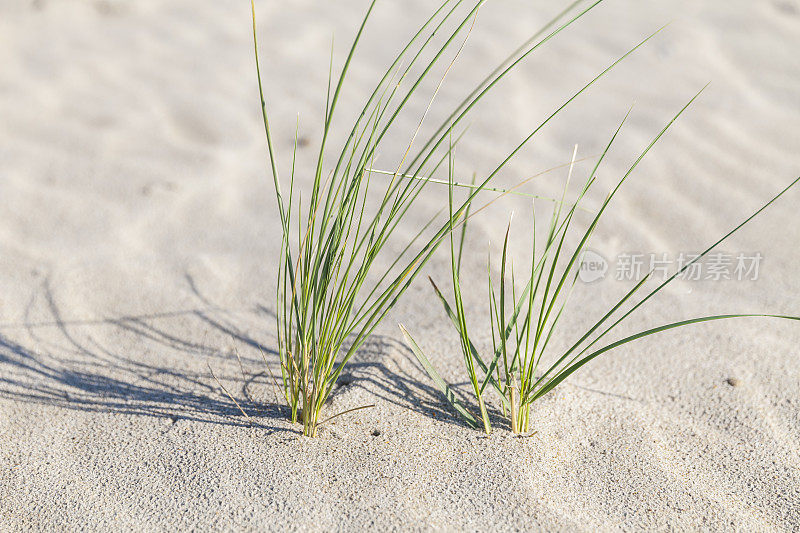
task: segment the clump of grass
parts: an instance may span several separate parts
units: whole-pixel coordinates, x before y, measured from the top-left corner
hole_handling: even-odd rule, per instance
[[[465,43],[484,0],[443,0],[399,53],[371,92],[332,164],[326,159],[327,143],[347,72],[375,3],[371,1],[336,81],[331,67],[319,153],[309,187],[301,187],[295,180],[296,143],[288,183],[280,180],[265,101],[256,40],[255,9],[253,4],[253,30],[257,70],[266,138],[281,227],[281,246],[276,303],[278,348],[281,372],[281,388],[293,421],[302,421],[304,435],[313,436],[322,422],[320,414],[346,364],[406,290],[475,198],[544,125],[633,50],[586,84],[530,134],[493,171],[470,187],[466,198],[456,206],[451,200],[448,216],[436,216],[418,227],[416,236],[401,243],[392,240],[399,225],[409,222],[407,214],[452,150],[447,141],[481,99],[519,63],[602,1],[598,0],[574,14],[569,14],[581,2],[574,2],[491,72],[452,112],[425,142],[416,143],[422,124],[446,75]],[[424,82],[431,78],[437,67],[445,72],[434,91],[427,95],[428,105],[395,170],[376,178],[372,169],[376,155],[399,116],[413,98],[421,94]]]
[[[510,281],[507,251],[510,222],[505,235],[500,263],[499,289],[492,280],[490,266],[488,298],[493,354],[489,357],[482,357],[471,340],[464,310],[459,272],[466,225],[465,221],[459,246],[455,246],[451,233],[451,262],[453,293],[453,306],[431,279],[434,288],[459,337],[467,373],[480,413],[478,418],[457,399],[451,388],[440,376],[423,351],[404,327],[400,327],[410,347],[426,371],[460,416],[469,426],[491,432],[485,397],[489,384],[497,392],[503,415],[508,418],[512,432],[520,434],[529,432],[531,405],[593,359],[620,346],[654,334],[703,322],[750,317],[763,317],[796,320],[800,317],[769,314],[733,314],[706,316],[661,325],[604,345],[600,342],[621,323],[666,286],[758,215],[799,182],[799,177],[753,214],[644,296],[625,313],[622,308],[640,293],[653,272],[649,273],[565,351],[549,355],[547,365],[544,358],[579,273],[580,260],[597,225],[612,199],[643,158],[676,120],[697,97],[699,92],[655,137],[608,195],[571,254],[565,250],[565,239],[572,224],[576,209],[595,181],[597,170],[620,131],[620,124],[570,208],[565,211],[563,202],[555,205],[549,224],[546,239],[537,255],[535,211],[530,266],[525,287],[517,298],[512,267]]]

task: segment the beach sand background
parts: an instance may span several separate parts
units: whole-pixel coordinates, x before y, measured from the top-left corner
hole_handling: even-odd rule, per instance
[[[463,530],[699,530],[798,531],[800,525],[800,328],[796,324],[753,320],[703,325],[633,343],[594,361],[532,409],[533,438],[515,439],[499,420],[490,439],[458,422],[403,344],[396,323],[405,323],[447,378],[466,392],[457,339],[424,278],[419,279],[348,368],[327,413],[373,403],[377,407],[338,418],[309,440],[283,418],[257,348],[263,347],[275,372],[274,293],[279,231],[258,105],[247,2],[3,0],[0,8],[0,530],[359,530],[363,528]],[[612,263],[606,280],[577,288],[554,345],[563,348],[594,323],[631,284],[615,280],[614,260],[622,253],[690,254],[716,241],[800,173],[800,4],[796,0],[632,2],[608,0],[536,53],[477,109],[457,153],[459,174],[485,173],[579,87],[656,28],[673,23],[556,118],[499,178],[500,187],[568,161],[577,143],[579,158],[597,155],[631,105],[634,109],[586,204],[594,209],[653,136],[707,81],[713,83],[642,163],[614,201],[591,246]],[[257,2],[266,90],[282,172],[288,168],[299,111],[299,181],[307,184],[319,143],[331,39],[339,66],[366,5],[365,0]],[[768,311],[798,314],[800,190],[794,191],[720,248],[720,252],[763,255],[758,281],[680,281],[624,324],[617,335],[703,314]],[[560,9],[560,2],[489,1],[432,109],[429,124],[434,125],[484,74]],[[393,54],[431,8],[431,2],[381,0],[366,32],[342,99],[339,136]],[[515,196],[475,217],[463,276],[475,287],[466,300],[479,339],[488,341],[484,289],[487,246],[496,253],[511,211],[516,213],[510,253],[523,265],[529,244],[530,202]],[[427,103],[422,97],[408,110],[375,166],[394,169]],[[567,174],[562,168],[530,182],[524,191],[557,196]],[[441,190],[431,189],[403,231],[409,234],[442,204]],[[206,363],[261,425],[251,428],[212,380]],[[436,256],[424,272],[445,283],[449,270],[447,253]],[[592,168],[586,161],[575,166],[576,182]],[[248,379],[244,387],[234,350],[239,350]]]

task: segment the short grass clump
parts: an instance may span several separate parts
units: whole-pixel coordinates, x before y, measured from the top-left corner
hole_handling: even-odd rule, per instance
[[[433,288],[459,336],[466,370],[480,413],[477,417],[457,398],[452,389],[441,377],[423,351],[404,326],[400,327],[410,347],[426,371],[460,416],[470,426],[492,432],[485,398],[489,386],[496,391],[503,415],[509,419],[511,430],[517,435],[530,432],[530,406],[594,358],[623,345],[648,336],[697,323],[745,317],[763,317],[796,320],[800,317],[764,314],[733,314],[706,316],[661,325],[604,345],[602,341],[626,319],[666,286],[758,215],[799,182],[799,177],[748,218],[644,296],[625,312],[621,310],[640,293],[653,272],[649,273],[565,351],[552,354],[548,349],[579,273],[580,260],[598,223],[615,195],[644,157],[675,121],[699,95],[698,94],[664,127],[640,155],[606,198],[589,225],[582,233],[578,244],[569,254],[564,245],[576,210],[595,181],[598,169],[620,131],[620,124],[570,208],[565,211],[563,202],[555,204],[548,226],[545,242],[539,247],[536,242],[536,217],[534,212],[533,242],[526,284],[517,297],[513,268],[510,280],[507,250],[510,223],[505,235],[499,269],[499,287],[492,281],[490,264],[487,302],[489,310],[493,350],[491,356],[481,356],[471,340],[462,298],[460,263],[466,228],[465,219],[459,246],[455,245],[451,232],[450,242],[453,300],[452,306],[432,279]],[[453,180],[451,171],[451,198]]]
[[[537,133],[565,107],[643,43],[628,52],[575,93],[498,164],[495,170],[475,183],[463,201],[415,228],[411,240],[396,239],[398,226],[410,223],[409,211],[464,133],[454,134],[470,111],[519,63],[603,1],[599,0],[575,12],[578,2],[574,2],[487,75],[424,142],[416,138],[448,71],[464,46],[484,0],[450,0],[439,2],[429,17],[404,46],[376,84],[332,161],[328,161],[328,142],[349,66],[376,2],[371,1],[337,79],[331,65],[320,145],[313,175],[301,179],[295,175],[296,145],[287,182],[280,179],[270,128],[258,55],[255,8],[252,4],[256,67],[271,171],[280,219],[281,243],[276,300],[277,340],[281,373],[281,387],[292,421],[302,421],[304,435],[314,436],[322,423],[321,412],[346,364],[383,319],[464,214],[473,200]],[[424,96],[428,103],[394,171],[373,172],[376,155],[409,102],[423,94],[425,82],[436,76],[438,84]]]

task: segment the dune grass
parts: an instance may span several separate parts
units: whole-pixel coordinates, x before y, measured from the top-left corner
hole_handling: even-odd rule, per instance
[[[466,228],[464,223],[460,243],[457,248],[451,233],[451,263],[453,294],[452,306],[432,279],[433,288],[458,334],[468,378],[479,409],[479,416],[474,415],[455,395],[452,389],[441,377],[424,352],[404,326],[400,326],[409,346],[431,378],[460,416],[470,426],[492,432],[485,397],[489,384],[496,391],[502,411],[515,435],[527,433],[530,428],[530,408],[535,401],[554,389],[572,374],[596,357],[641,338],[698,323],[739,318],[761,317],[796,320],[800,317],[770,314],[732,314],[704,316],[661,325],[603,345],[602,341],[626,319],[681,274],[761,213],[800,181],[796,179],[753,214],[644,296],[625,312],[621,310],[640,295],[652,271],[634,286],[566,351],[551,353],[547,350],[579,274],[580,260],[599,221],[613,198],[644,157],[677,119],[698,97],[699,93],[677,113],[644,150],[606,198],[571,253],[566,251],[565,242],[576,210],[595,181],[597,170],[617,137],[626,119],[619,126],[569,209],[565,211],[563,202],[555,205],[549,222],[546,239],[537,255],[535,211],[530,263],[526,284],[517,298],[513,268],[509,279],[508,239],[511,223],[505,233],[499,268],[499,287],[492,281],[490,264],[487,301],[493,348],[491,357],[482,357],[471,340],[462,299],[460,264]],[[569,177],[563,189],[566,194]]]
[[[339,73],[334,77],[332,53],[319,147],[312,175],[296,177],[297,132],[287,181],[281,179],[268,116],[259,58],[255,6],[251,0],[255,61],[270,171],[277,201],[281,238],[276,297],[277,339],[281,375],[279,384],[293,422],[302,422],[304,436],[315,436],[320,425],[344,413],[322,418],[323,410],[345,366],[408,288],[449,235],[455,308],[436,290],[461,339],[463,355],[480,413],[478,418],[463,406],[404,329],[412,348],[435,382],[470,425],[491,431],[484,395],[489,384],[496,391],[516,433],[528,429],[529,405],[591,359],[634,339],[698,321],[723,319],[731,316],[708,317],[662,326],[596,350],[595,344],[667,283],[663,284],[588,344],[588,340],[642,287],[642,282],[541,376],[536,371],[564,307],[560,299],[575,282],[577,260],[609,201],[668,126],[656,137],[611,193],[562,272],[557,274],[565,237],[583,197],[594,182],[596,172],[608,149],[601,155],[577,200],[566,209],[565,197],[552,202],[555,208],[544,250],[538,261],[532,259],[529,282],[518,298],[506,275],[506,253],[502,256],[499,292],[490,287],[491,321],[497,344],[491,358],[481,358],[470,340],[460,291],[459,268],[470,207],[479,194],[521,194],[517,187],[505,190],[491,183],[549,122],[607,73],[661,31],[647,36],[570,96],[498,163],[494,170],[471,183],[455,181],[452,152],[464,134],[466,117],[496,85],[533,53],[604,1],[574,1],[499,64],[450,112],[433,133],[422,138],[423,125],[450,70],[464,48],[485,0],[440,0],[378,80],[351,126],[341,131],[334,120],[350,66],[377,0],[370,1]],[[415,128],[404,132],[409,140],[393,170],[375,170],[375,158],[404,120],[397,120],[419,100],[426,104]],[[444,209],[427,220],[408,216],[424,191],[441,192]],[[342,144],[334,149],[328,145],[334,131],[347,133]],[[444,166],[448,169],[447,190],[436,176]],[[454,188],[466,189],[464,197],[456,203]],[[505,311],[509,289],[514,306],[510,314]],[[452,233],[463,227],[458,247]]]
[[[577,91],[499,163],[494,171],[470,185],[465,199],[413,229],[413,239],[392,238],[413,221],[407,214],[448,158],[454,134],[474,107],[506,76],[526,58],[603,1],[573,2],[487,75],[426,140],[418,139],[423,123],[446,76],[464,46],[485,0],[441,0],[379,79],[341,146],[333,151],[327,146],[347,73],[376,1],[371,1],[338,76],[333,77],[332,58],[321,138],[314,174],[296,181],[297,135],[288,181],[280,179],[268,115],[258,54],[255,6],[251,1],[256,68],[271,172],[276,196],[282,236],[276,299],[277,331],[282,390],[292,422],[302,421],[304,435],[315,436],[320,423],[322,410],[346,364],[407,289],[473,201],[532,138],[565,107],[643,43],[634,48]],[[374,159],[403,110],[417,97],[428,103],[416,129],[407,132],[410,140],[394,171],[373,173]],[[430,91],[425,82],[438,78],[438,85]],[[331,162],[325,155],[334,152]]]

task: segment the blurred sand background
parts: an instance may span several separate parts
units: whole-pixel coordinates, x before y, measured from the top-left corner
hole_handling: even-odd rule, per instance
[[[533,408],[534,438],[514,439],[500,421],[490,439],[459,424],[402,343],[396,323],[402,320],[451,382],[464,384],[457,340],[425,281],[419,280],[349,367],[328,413],[375,402],[377,407],[340,418],[313,440],[303,438],[281,415],[257,349],[263,346],[274,369],[274,284],[279,230],[259,113],[247,1],[0,0],[0,530],[334,530],[387,529],[612,531],[661,530],[798,531],[800,525],[800,327],[789,323],[745,321],[699,326],[628,345],[595,361]],[[458,170],[465,175],[490,171],[516,143],[578,88],[653,30],[670,21],[671,25],[574,103],[498,179],[498,186],[569,161],[575,143],[582,157],[598,154],[631,104],[632,117],[600,173],[601,185],[588,202],[593,208],[660,128],[708,81],[712,85],[648,156],[611,206],[592,243],[608,259],[624,252],[676,254],[700,250],[740,222],[800,173],[800,4],[795,0],[631,2],[608,0],[535,54],[476,110],[458,153]],[[332,34],[339,66],[367,2],[362,0],[257,2],[266,93],[283,171],[290,162],[297,112],[300,116],[299,179],[307,181],[318,146]],[[619,334],[703,314],[768,311],[799,314],[798,189],[723,246],[724,252],[763,254],[759,281],[679,282],[626,323]],[[459,62],[444,85],[430,117],[434,125],[484,74],[563,7],[559,1],[500,0],[486,4]],[[341,105],[340,132],[399,48],[434,5],[424,0],[380,0],[354,63]],[[479,287],[466,303],[477,324],[487,317],[483,294],[487,240],[495,251],[513,209],[521,227],[512,236],[512,252],[519,262],[527,256],[530,203],[515,197],[476,217],[464,273]],[[576,289],[556,345],[573,341],[631,285],[610,279]],[[426,103],[420,98],[404,117],[380,161],[386,169],[396,163]],[[262,425],[250,428],[210,377],[206,363]],[[533,181],[525,191],[557,196],[566,174],[563,169]],[[449,258],[439,254],[425,272],[446,281]],[[420,203],[418,224],[442,199],[432,194]],[[244,388],[233,350],[240,351],[248,379]],[[575,172],[582,179],[590,167],[583,162]]]

